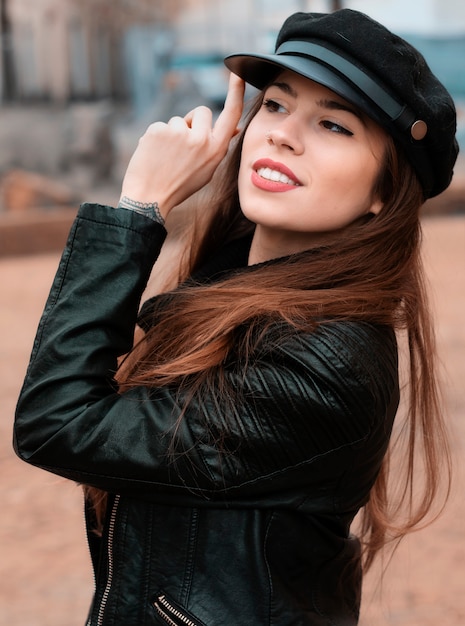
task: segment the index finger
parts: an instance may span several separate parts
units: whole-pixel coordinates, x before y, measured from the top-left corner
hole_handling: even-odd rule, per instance
[[[220,141],[228,141],[236,134],[236,130],[242,114],[245,88],[245,82],[235,74],[231,73],[229,81],[228,91],[223,109],[216,121],[213,128],[213,135]]]

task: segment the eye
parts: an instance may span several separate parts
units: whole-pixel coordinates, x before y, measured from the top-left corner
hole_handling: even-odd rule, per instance
[[[323,127],[332,132],[342,134],[348,136],[353,136],[353,133],[344,127],[337,123],[329,120],[325,120],[321,122]]]
[[[268,98],[263,101],[263,107],[269,111],[269,112],[276,113],[283,113],[287,112],[285,108],[280,104],[274,100]]]

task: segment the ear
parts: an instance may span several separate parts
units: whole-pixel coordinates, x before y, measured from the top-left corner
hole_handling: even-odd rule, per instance
[[[383,208],[384,204],[380,199],[374,199],[371,206],[369,211],[368,212],[369,214],[378,215],[378,214],[381,210]]]

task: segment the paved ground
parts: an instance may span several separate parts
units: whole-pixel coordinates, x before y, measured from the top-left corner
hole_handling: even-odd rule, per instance
[[[17,461],[11,449],[11,429],[14,407],[26,366],[35,330],[58,260],[56,253],[0,260],[0,431],[0,626],[76,626],[83,625],[92,590],[92,576],[84,537],[80,490],[72,484]],[[465,434],[465,395],[463,383],[465,376],[465,216],[425,219],[426,255],[429,276],[435,293],[441,354],[447,370],[445,381],[445,398],[454,434],[453,442],[456,473],[454,492],[445,514],[435,525],[413,536],[402,544],[385,576],[380,599],[378,576],[370,576],[366,581],[361,626],[465,626],[465,596],[463,584],[465,569],[465,501],[463,497]]]

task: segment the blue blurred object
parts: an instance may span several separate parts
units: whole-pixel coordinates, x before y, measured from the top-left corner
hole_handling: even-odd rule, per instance
[[[423,54],[432,70],[450,92],[454,98],[465,99],[465,35],[441,37],[434,36],[406,35],[405,38]]]
[[[183,53],[174,53],[171,59],[166,77],[166,82],[171,89],[176,89],[182,84],[189,85],[205,104],[216,110],[222,109],[228,88],[228,73],[223,62],[224,55],[219,53]]]

